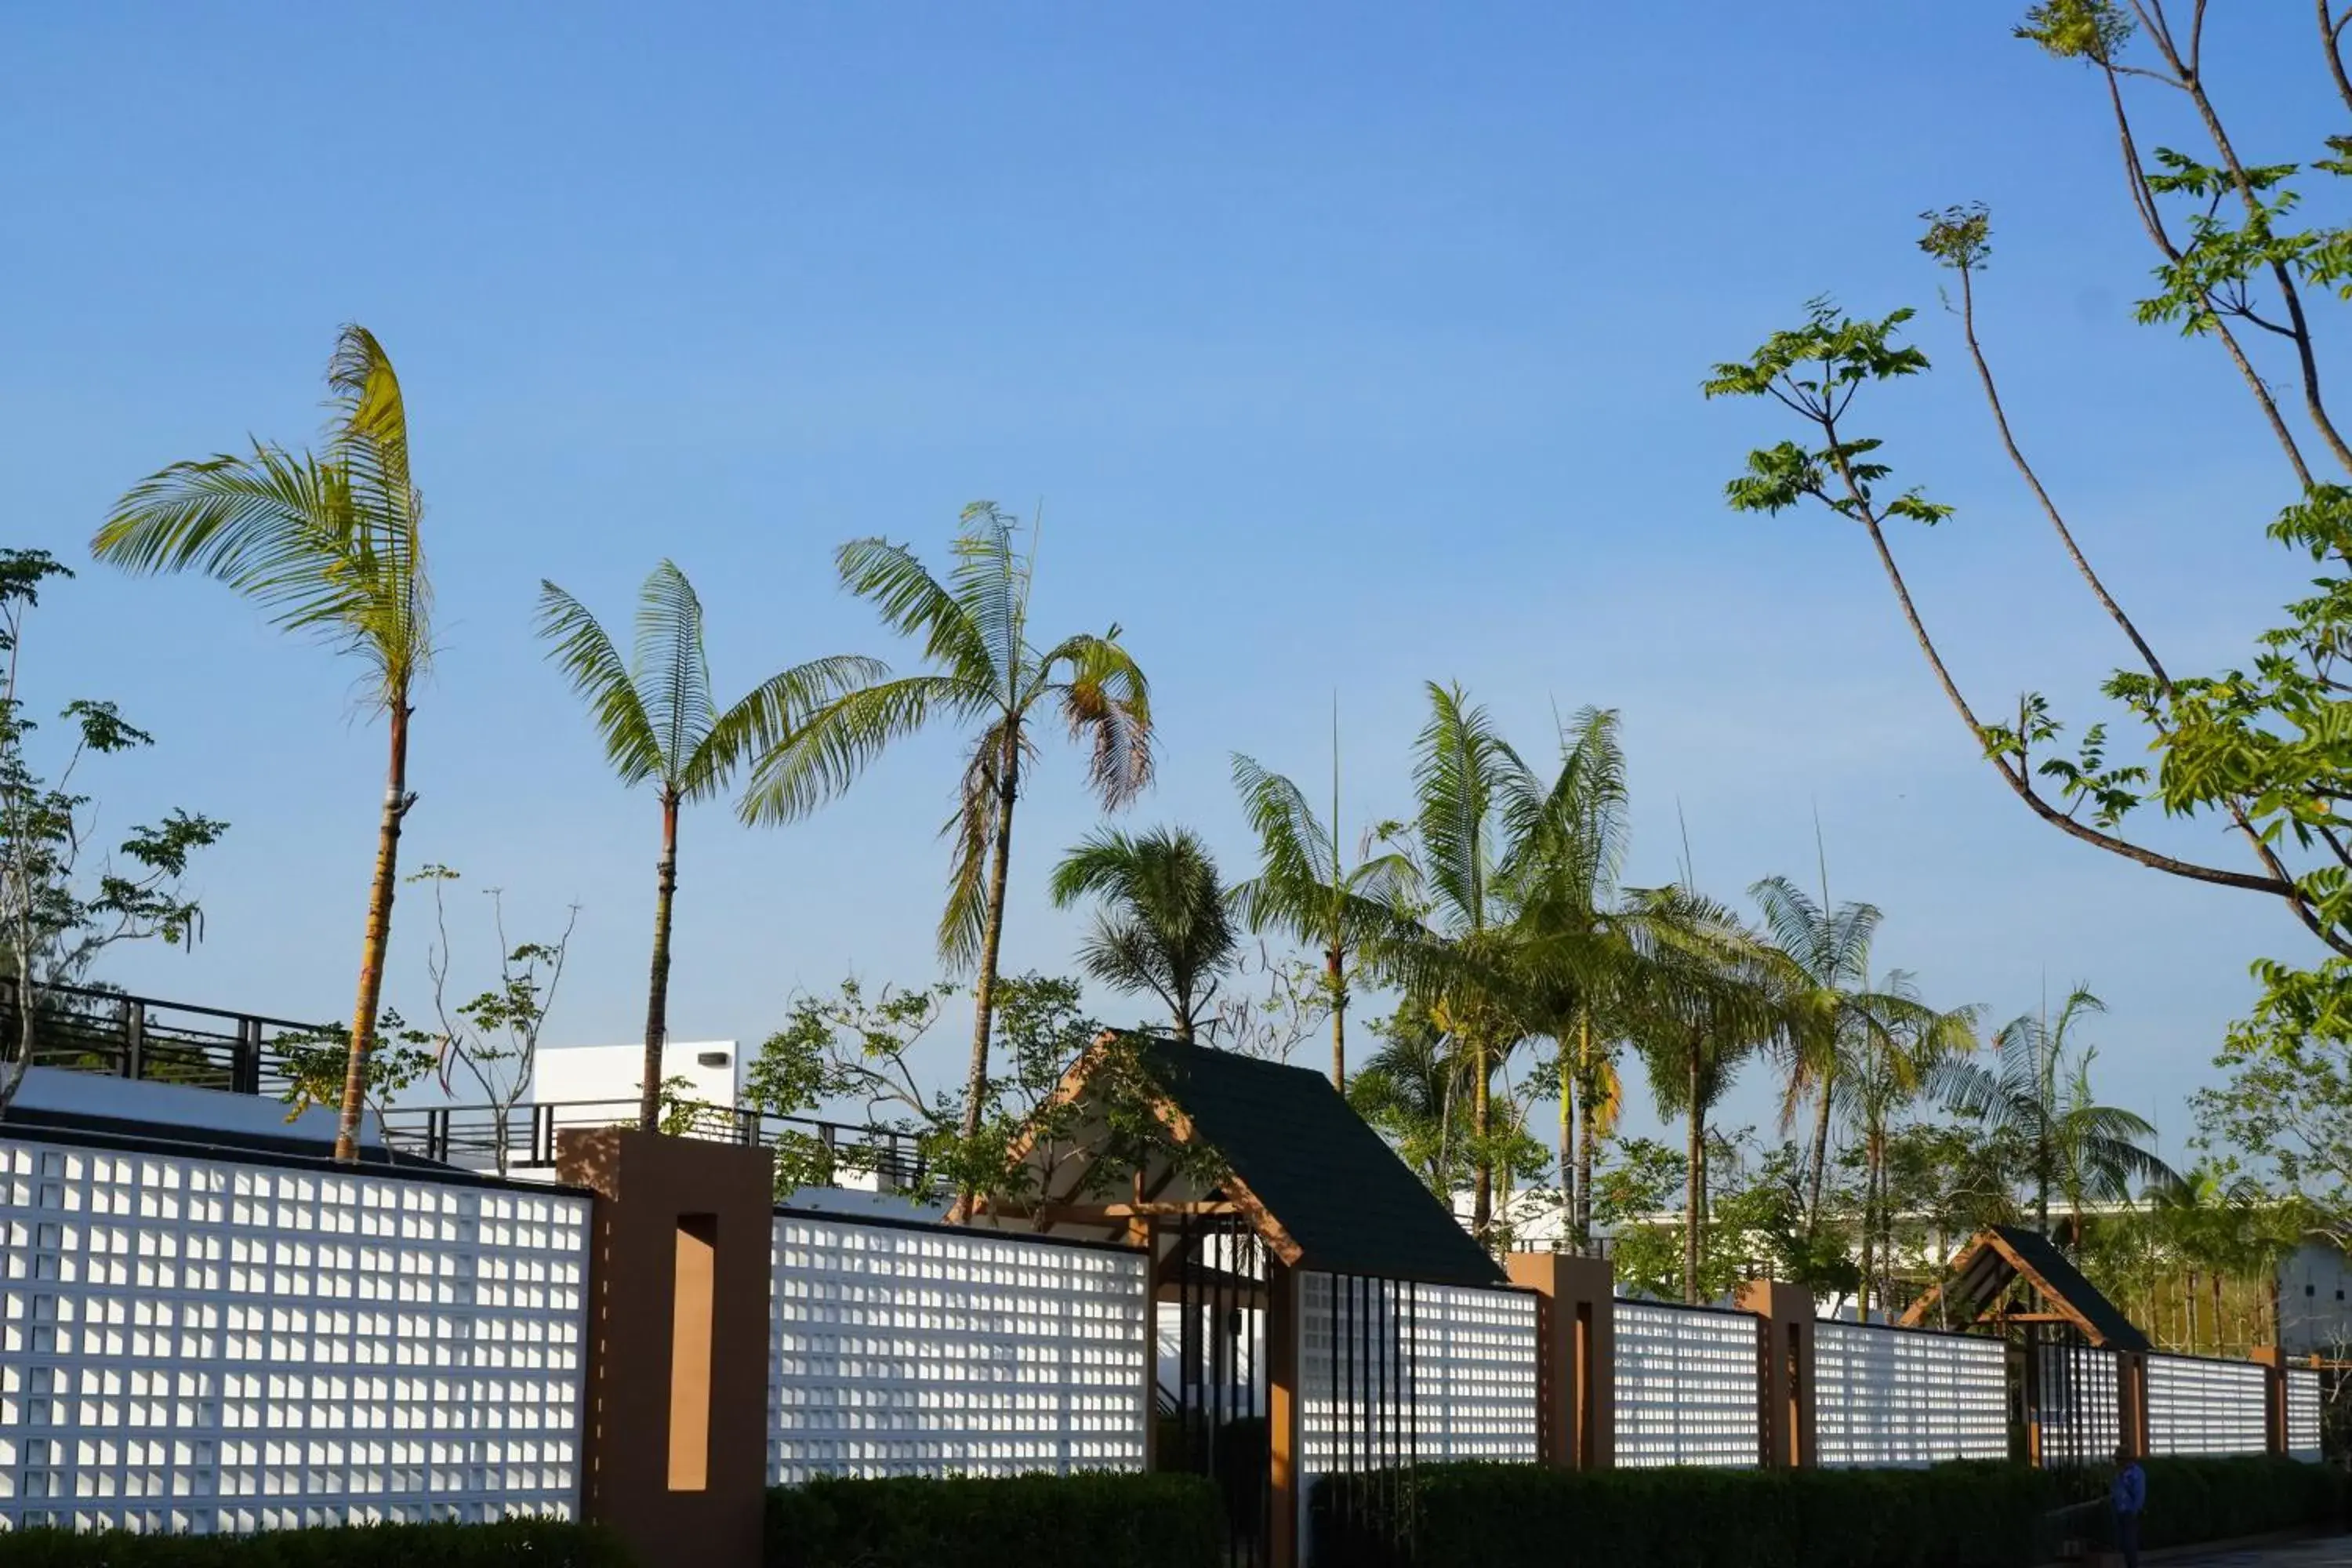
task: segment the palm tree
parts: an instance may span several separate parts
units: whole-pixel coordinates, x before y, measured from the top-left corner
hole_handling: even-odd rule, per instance
[[[363,664],[365,700],[388,718],[389,754],[335,1150],[338,1161],[354,1162],[374,1042],[404,818],[414,803],[406,771],[414,684],[431,658],[430,592],[421,544],[422,500],[413,481],[403,393],[390,357],[366,328],[344,326],[327,372],[331,413],[321,453],[298,453],[256,441],[250,452],[175,463],[141,481],[122,497],[91,542],[95,556],[140,574],[195,569],[254,600],[284,629],[311,633]]]
[[[1350,1082],[1348,1100],[1364,1121],[1389,1137],[1431,1190],[1450,1205],[1457,1189],[1462,1157],[1456,1133],[1465,1096],[1465,1061],[1425,1015],[1407,1005],[1392,1016],[1384,1029],[1374,1024],[1385,1041]]]
[[[1542,795],[1532,776],[1481,707],[1472,705],[1460,687],[1445,688],[1428,684],[1431,714],[1415,743],[1416,894],[1429,906],[1423,918],[1376,944],[1372,958],[1402,979],[1465,1058],[1471,1100],[1472,1231],[1484,1242],[1492,1230],[1494,1180],[1492,1089],[1496,1062],[1521,1033],[1515,1005],[1515,942],[1500,870],[1511,847],[1510,824],[1528,822]]]
[[[1874,1288],[1883,1306],[1891,1300],[1894,1220],[1888,1177],[1889,1138],[1896,1118],[1974,1048],[1978,1010],[1973,1005],[1939,1012],[1924,1003],[1910,974],[1890,970],[1864,998],[1847,1039],[1847,1055],[1839,1068],[1839,1093],[1849,1129],[1858,1139],[1865,1160],[1860,1307],[1866,1317]]]
[[[1525,1009],[1530,1025],[1555,1043],[1559,1120],[1559,1162],[1563,1207],[1580,1251],[1591,1247],[1592,1161],[1596,1143],[1613,1130],[1622,1091],[1610,1049],[1617,1025],[1610,1011],[1641,959],[1634,943],[1643,916],[1621,906],[1618,879],[1629,836],[1624,761],[1616,712],[1586,708],[1561,731],[1561,770],[1536,809],[1526,816],[1503,874],[1525,985]]]
[[[1978,1121],[1991,1136],[2014,1135],[2026,1154],[2026,1184],[2033,1194],[2036,1228],[2048,1236],[2050,1200],[2054,1192],[2069,1203],[2073,1237],[2080,1238],[2082,1208],[2087,1200],[2123,1200],[2136,1184],[2166,1184],[2176,1180],[2169,1167],[2144,1145],[2155,1136],[2151,1124],[2132,1111],[2096,1104],[2088,1072],[2096,1051],[2087,1047],[2070,1058],[2068,1038],[2084,1018],[2105,1011],[2104,1004],[2083,984],[2069,994],[2053,1025],[2044,1014],[2023,1014],[2001,1027],[1993,1037],[1995,1067],[1970,1062],[1951,1063],[1943,1079],[1947,1104],[1955,1113]]]
[[[874,604],[887,627],[920,641],[933,671],[865,683],[826,700],[757,759],[740,810],[747,823],[776,823],[803,816],[845,789],[890,744],[941,719],[975,725],[955,812],[942,833],[955,843],[949,895],[937,933],[942,957],[956,970],[977,969],[975,1016],[961,1124],[965,1138],[976,1136],[987,1088],[991,1033],[1014,811],[1024,767],[1036,756],[1030,728],[1041,710],[1056,711],[1076,736],[1089,743],[1089,785],[1106,810],[1124,806],[1148,786],[1152,772],[1152,730],[1146,678],[1112,627],[1104,635],[1076,634],[1041,649],[1032,639],[1028,621],[1034,560],[1014,549],[1017,521],[987,501],[966,507],[945,583],[933,576],[908,547],[871,537],[844,544],[835,557],[844,585]]]
[[[1769,950],[1758,943],[1729,910],[1682,885],[1637,895],[1645,915],[1646,960],[1635,979],[1629,1014],[1634,1045],[1645,1060],[1661,1115],[1684,1115],[1686,1130],[1684,1285],[1685,1303],[1698,1303],[1702,1233],[1707,1203],[1706,1119],[1729,1086],[1739,1064],[1782,1028],[1781,996]]]
[[[1412,869],[1406,857],[1393,852],[1372,857],[1368,842],[1352,868],[1344,863],[1339,839],[1338,781],[1335,752],[1332,815],[1328,826],[1317,818],[1301,788],[1286,776],[1267,772],[1251,758],[1236,753],[1232,759],[1233,776],[1260,840],[1260,873],[1231,890],[1236,913],[1255,934],[1275,930],[1321,950],[1332,1027],[1332,1083],[1344,1094],[1347,1089],[1345,1018],[1348,1003],[1348,962],[1360,944],[1393,931],[1401,918],[1399,904],[1412,884]]]
[[[650,783],[656,787],[662,830],[646,1028],[640,1125],[648,1131],[658,1128],[680,808],[719,793],[747,752],[789,731],[814,704],[856,684],[869,683],[887,674],[877,661],[850,657],[820,659],[779,672],[719,714],[712,698],[701,604],[683,572],[666,559],[647,576],[640,591],[632,657],[625,662],[613,637],[576,599],[551,582],[542,581],[537,626],[574,689],[587,703],[614,769],[626,788]]]
[[[1155,995],[1168,1009],[1176,1039],[1192,1044],[1215,994],[1218,977],[1233,966],[1240,948],[1213,860],[1202,838],[1188,829],[1154,828],[1139,836],[1100,829],[1069,851],[1054,874],[1050,892],[1058,908],[1091,895],[1105,903],[1080,950],[1080,963],[1092,976],[1123,992]]]
[[[1929,1022],[1916,1003],[1871,986],[1871,954],[1882,911],[1864,901],[1829,904],[1824,869],[1824,894],[1818,903],[1781,875],[1763,879],[1750,888],[1770,939],[1790,966],[1794,1025],[1783,1040],[1781,1122],[1785,1131],[1801,1106],[1811,1101],[1814,1119],[1809,1161],[1808,1233],[1819,1229],[1834,1109],[1845,1076],[1866,1052],[1865,1040],[1874,1027],[1897,1018],[1917,1026]]]

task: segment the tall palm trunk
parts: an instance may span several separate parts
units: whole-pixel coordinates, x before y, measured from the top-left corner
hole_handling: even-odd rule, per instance
[[[1326,950],[1327,973],[1332,1005],[1332,1081],[1334,1088],[1344,1095],[1346,1089],[1346,1058],[1344,1021],[1346,1004],[1342,949],[1336,944]]]
[[[1592,1055],[1592,1020],[1588,1013],[1575,1029],[1578,1041],[1578,1066],[1576,1080],[1576,1247],[1588,1258],[1601,1247],[1592,1237],[1592,1164],[1601,1135],[1601,1112],[1595,1103],[1601,1089],[1601,1069]]]
[[[1599,1134],[1600,1064],[1594,1057],[1591,1014],[1587,1011],[1580,1015],[1578,1038],[1579,1136],[1578,1141],[1575,1224],[1579,1252],[1590,1257],[1597,1251],[1592,1226],[1594,1169]]]
[[[1568,1043],[1563,1039],[1559,1048],[1559,1073],[1558,1170],[1560,1185],[1560,1215],[1564,1233],[1572,1232],[1577,1198],[1573,1169],[1574,1130],[1578,1118],[1578,1102],[1575,1089],[1576,1071]],[[1574,1238],[1580,1246],[1581,1237]]]
[[[1811,1159],[1807,1231],[1809,1238],[1818,1233],[1822,1208],[1826,1166],[1829,1152],[1832,1110],[1832,1082],[1825,1078],[1818,1093]]]
[[[1695,1036],[1690,1045],[1686,1063],[1686,1091],[1688,1098],[1684,1277],[1685,1304],[1695,1305],[1699,1302],[1699,1275],[1701,1210],[1705,1184],[1704,1109],[1701,1100],[1702,1055],[1699,1042]]]
[[[398,844],[404,817],[410,803],[404,783],[410,712],[404,687],[394,692],[389,706],[390,751],[385,794],[380,823],[378,848],[363,941],[363,948],[334,1157],[341,1163],[355,1163],[365,1098],[369,1058],[373,1050],[396,882]]]
[[[961,1132],[967,1141],[977,1135],[988,1081],[993,1000],[1003,925],[1011,836],[1017,785],[1018,732],[1008,726],[1005,738],[999,790],[999,814],[992,845],[982,945],[975,990],[975,1021]]]
[[[2192,1267],[2188,1271],[2185,1296],[2185,1320],[2187,1334],[2186,1350],[2192,1354],[2196,1352],[2199,1340],[2198,1288],[2200,1271]]]
[[[679,802],[676,791],[666,788],[661,798],[663,830],[662,849],[657,870],[657,895],[644,1047],[640,1124],[646,1131],[657,1131],[667,1026],[667,1000],[670,966],[670,948],[677,864],[677,839]]]
[[[1473,1233],[1483,1243],[1486,1242],[1492,1228],[1493,1172],[1489,1140],[1491,1130],[1491,1068],[1488,1049],[1483,1029],[1473,1026],[1473,1056],[1474,1071],[1473,1101],[1474,1135],[1477,1144],[1474,1166]]]
[[[2222,1299],[2223,1278],[2221,1270],[2217,1268],[2210,1274],[2210,1284],[2212,1301],[2212,1314],[2214,1344],[2216,1354],[2224,1353],[2225,1329]]]

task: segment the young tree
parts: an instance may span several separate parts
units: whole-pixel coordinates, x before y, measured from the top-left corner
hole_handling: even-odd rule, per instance
[[[461,1068],[490,1107],[494,1153],[499,1175],[509,1173],[511,1112],[530,1086],[540,1038],[559,989],[580,907],[571,905],[562,934],[552,942],[510,943],[504,922],[502,889],[485,889],[492,903],[499,967],[496,982],[465,1001],[450,1002],[449,983],[454,951],[448,931],[444,888],[460,875],[444,865],[425,865],[407,879],[430,883],[433,891],[436,941],[427,950],[427,963],[439,1032],[435,1041],[444,1092]]]
[[[198,570],[260,604],[282,628],[316,635],[365,668],[364,700],[388,719],[389,759],[365,924],[336,1152],[338,1161],[354,1161],[382,991],[403,823],[415,798],[407,786],[407,755],[414,685],[431,658],[430,592],[421,545],[422,500],[411,478],[409,438],[400,383],[382,345],[363,327],[346,325],[328,368],[331,417],[323,454],[298,453],[256,442],[250,454],[175,463],[126,492],[91,542],[96,557],[137,574]]]
[[[874,604],[890,629],[921,642],[932,672],[862,684],[824,702],[757,759],[740,810],[749,823],[775,823],[803,816],[845,789],[889,745],[940,719],[976,725],[954,814],[944,832],[955,844],[948,901],[938,930],[940,954],[954,969],[976,971],[973,1032],[964,1094],[964,1138],[975,1136],[988,1100],[991,1024],[1003,931],[1013,816],[1024,767],[1035,759],[1032,726],[1042,712],[1056,712],[1089,750],[1089,786],[1107,810],[1127,805],[1150,783],[1152,731],[1147,680],[1113,626],[1104,635],[1078,634],[1042,648],[1033,640],[1028,621],[1034,560],[1015,549],[1016,521],[988,501],[966,507],[947,581],[935,578],[907,547],[871,537],[844,545],[835,557],[845,586]]]
[[[99,831],[92,797],[76,789],[82,762],[149,746],[153,737],[123,720],[111,702],[77,699],[60,711],[71,737],[54,778],[45,777],[27,747],[38,729],[22,695],[27,621],[44,584],[73,574],[44,551],[0,549],[0,967],[15,983],[15,1029],[0,1047],[0,1113],[11,1103],[35,1055],[53,987],[81,982],[104,951],[120,942],[159,939],[170,945],[192,945],[202,932],[202,908],[184,882],[191,856],[218,841],[227,824],[174,807],[157,826],[138,826],[92,870],[82,863]]]
[[[1092,834],[1068,852],[1055,872],[1050,891],[1058,908],[1092,896],[1101,903],[1079,952],[1080,963],[1091,976],[1128,994],[1151,994],[1167,1009],[1175,1038],[1191,1044],[1211,1012],[1220,979],[1239,958],[1239,947],[1215,865],[1203,841],[1189,829],[1154,828],[1135,837],[1108,827]]]
[[[1342,1093],[1347,1090],[1346,1022],[1349,960],[1367,940],[1376,941],[1399,922],[1401,902],[1411,884],[1412,868],[1406,858],[1394,852],[1373,856],[1369,834],[1352,867],[1345,862],[1339,839],[1336,728],[1331,815],[1328,824],[1317,817],[1298,785],[1238,752],[1232,758],[1233,776],[1260,842],[1260,873],[1231,889],[1237,914],[1253,932],[1277,931],[1320,952],[1332,1036],[1332,1082]]]
[[[718,794],[747,755],[789,733],[819,701],[887,673],[876,660],[846,657],[814,660],[774,674],[721,713],[713,700],[700,601],[682,571],[665,559],[641,587],[632,657],[625,662],[613,637],[581,604],[551,582],[542,582],[537,625],[554,658],[590,709],[611,764],[625,787],[655,784],[661,815],[661,840],[646,1014],[640,1125],[650,1131],[657,1127],[669,979],[680,808]]]
[[[2046,482],[2011,416],[1979,322],[1992,252],[1990,216],[1979,205],[1927,213],[1921,250],[1953,275],[1958,334],[1990,413],[1997,441],[2095,606],[2128,650],[2105,688],[2123,722],[2147,738],[2154,766],[2112,760],[2132,739],[2093,722],[2069,752],[2061,719],[2033,692],[2000,713],[1972,705],[1912,596],[1891,540],[1894,522],[1939,523],[1952,511],[1914,489],[1892,494],[1893,470],[1854,409],[1865,394],[1928,368],[1926,353],[1899,341],[1912,312],[1854,319],[1819,300],[1798,327],[1771,335],[1748,360],[1717,366],[1707,395],[1778,397],[1808,427],[1805,438],[1756,450],[1728,492],[1735,509],[1773,512],[1811,502],[1859,526],[1935,679],[1990,768],[2037,818],[2077,840],[2170,876],[2271,899],[2318,945],[2319,961],[2263,959],[2254,966],[2263,989],[2252,1016],[2232,1031],[2222,1065],[2262,1084],[2245,1098],[2281,1093],[2310,1110],[2332,1096],[2352,1052],[2352,837],[2341,826],[2341,803],[2352,797],[2352,762],[2339,742],[2348,697],[2342,659],[2352,632],[2352,450],[2327,397],[2324,370],[2340,341],[2324,313],[2352,281],[2352,226],[2305,221],[2305,194],[2352,173],[2352,140],[2333,135],[2306,164],[2252,155],[2239,142],[2212,85],[2231,75],[2206,58],[2206,6],[2152,0],[2049,0],[2031,6],[2016,35],[2051,56],[2083,66],[2116,133],[2126,203],[2152,247],[2156,282],[2137,315],[2216,346],[2224,376],[2242,385],[2283,463],[2280,507],[2268,532],[2315,569],[2312,591],[2293,600],[2244,658],[2210,674],[2160,655],[2161,637],[2126,609],[2078,537],[2068,502]],[[2237,846],[2233,857],[2184,858],[2135,833],[2147,805],[2168,816],[2211,819]],[[2341,5],[2322,0],[2305,78],[2326,80],[2352,109]],[[2192,145],[2148,144],[2147,95],[2182,110]],[[2279,60],[2254,76],[2284,90],[2296,62]],[[2211,450],[2210,432],[2197,431],[2183,452]]]

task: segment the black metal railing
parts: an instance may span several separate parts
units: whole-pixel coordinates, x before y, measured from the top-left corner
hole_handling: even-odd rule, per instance
[[[291,1084],[289,1046],[314,1045],[329,1032],[319,1026],[88,987],[40,984],[34,993],[31,1064],[133,1079],[174,1083],[247,1095],[284,1098]],[[16,980],[0,976],[0,1040],[13,1055],[24,1021]]]
[[[667,1108],[661,1126],[669,1134],[779,1152],[782,1167],[804,1178],[799,1185],[833,1185],[849,1174],[870,1173],[893,1192],[927,1191],[929,1173],[916,1136],[898,1131],[704,1104]],[[635,1124],[641,1102],[634,1099],[519,1103],[501,1110],[494,1105],[394,1107],[381,1112],[386,1141],[398,1150],[443,1163],[489,1169],[511,1170],[552,1169],[556,1163],[558,1134],[567,1129]]]

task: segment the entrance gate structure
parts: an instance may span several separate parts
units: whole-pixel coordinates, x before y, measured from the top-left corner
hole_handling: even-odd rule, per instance
[[[1306,1069],[1150,1037],[1109,1034],[1097,1040],[1014,1142],[1021,1196],[958,1204],[951,1223],[1130,1241],[1149,1248],[1157,1324],[1155,1468],[1209,1474],[1223,1493],[1231,1562],[1252,1568],[1294,1568],[1303,1561],[1309,1491],[1317,1476],[1357,1472],[1396,1478],[1417,1462],[1444,1458],[1535,1458],[1537,1299],[1510,1286],[1499,1267],[1321,1075]]]

